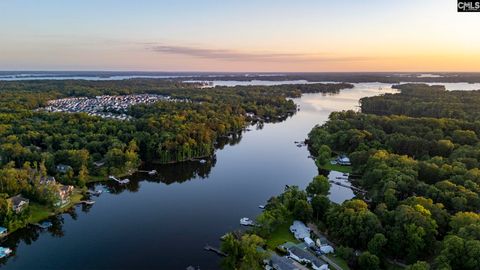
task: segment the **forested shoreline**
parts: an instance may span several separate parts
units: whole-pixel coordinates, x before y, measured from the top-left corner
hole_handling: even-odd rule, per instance
[[[447,91],[441,86],[413,85],[396,86],[401,92],[397,94],[387,94],[360,100],[362,112],[345,111],[332,113],[325,125],[315,127],[309,135],[309,146],[317,156],[327,149],[350,155],[354,173],[361,176],[357,184],[367,190],[368,204],[356,199],[334,206],[325,213],[326,231],[342,246],[368,252],[369,269],[386,268],[386,262],[393,259],[412,265],[410,269],[480,269],[480,263],[480,172],[479,168],[480,154],[479,142],[480,126],[478,115],[478,91]],[[345,255],[352,265],[358,264],[356,256]]]
[[[88,182],[104,179],[109,175],[125,175],[135,170],[143,162],[171,163],[211,156],[214,151],[217,140],[239,132],[250,123],[280,121],[296,112],[296,106],[290,98],[299,97],[303,93],[335,93],[344,88],[352,88],[352,84],[321,84],[270,86],[221,87],[202,89],[197,85],[157,79],[133,79],[121,81],[60,80],[0,82],[0,225],[12,230],[24,226],[32,215],[29,208],[18,213],[12,210],[12,197],[20,194],[32,204],[54,210],[60,197],[57,183],[82,189]],[[189,102],[159,101],[150,105],[135,105],[125,112],[133,118],[127,121],[112,120],[88,115],[84,113],[50,113],[36,109],[46,105],[49,100],[71,97],[93,97],[103,95],[124,95],[144,93],[162,95],[175,99],[189,100]],[[46,180],[53,176],[56,180],[55,184]]]

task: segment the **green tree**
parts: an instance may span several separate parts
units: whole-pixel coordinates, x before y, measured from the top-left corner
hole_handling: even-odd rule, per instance
[[[321,145],[317,150],[318,154],[317,152],[316,161],[317,165],[321,165],[319,167],[324,165],[330,162],[331,156],[332,156],[332,152],[330,148],[326,145]]]
[[[380,268],[380,262],[379,258],[375,255],[371,254],[371,253],[367,251],[365,252],[364,252],[359,256],[358,261],[360,269],[365,270],[379,270]]]
[[[330,234],[341,243],[356,248],[365,248],[369,240],[373,238],[375,234],[382,231],[382,227],[380,221],[375,214],[370,211],[366,203],[362,200],[352,199],[354,200],[346,201],[340,206],[331,207],[327,216],[327,224]]]
[[[325,195],[329,193],[330,185],[329,181],[326,177],[322,175],[318,175],[313,178],[312,182],[310,182],[306,189],[308,195],[312,196],[317,195]]]
[[[295,205],[293,211],[293,217],[304,222],[307,222],[311,220],[313,215],[313,210],[311,205],[305,200],[296,200]]]
[[[378,233],[374,235],[374,236],[368,243],[368,250],[370,253],[375,255],[382,259],[383,256],[383,250],[388,241],[386,237],[381,233]]]
[[[313,212],[313,215],[317,221],[320,220],[325,220],[326,218],[326,214],[327,214],[331,204],[329,198],[324,195],[317,195],[312,198],[311,203],[312,208]]]
[[[406,270],[430,270],[430,266],[427,262],[421,261],[417,261],[417,262],[407,267]]]

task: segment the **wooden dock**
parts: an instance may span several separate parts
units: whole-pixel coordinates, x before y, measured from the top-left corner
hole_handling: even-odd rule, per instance
[[[110,177],[109,175],[109,179],[113,180],[120,184],[126,184],[130,182],[130,180],[129,179],[125,179],[121,180],[117,179],[116,177],[111,175]]]
[[[76,203],[79,204],[92,205],[96,202],[95,201],[91,200],[83,200]]]
[[[204,248],[205,250],[214,252],[215,253],[219,255],[224,257],[228,256],[227,254],[223,252],[219,249],[211,246],[207,244]]]
[[[329,181],[330,183],[340,186],[347,188],[349,188],[360,193],[365,194],[367,193],[367,191],[359,188],[357,187],[351,186],[344,184],[341,183],[336,181],[330,180]]]

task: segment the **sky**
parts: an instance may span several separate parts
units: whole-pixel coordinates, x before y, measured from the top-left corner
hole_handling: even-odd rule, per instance
[[[480,13],[457,13],[457,0],[344,0],[340,1],[306,0],[173,0],[4,0],[0,0],[0,70],[100,70],[123,71],[205,71],[250,72],[401,71],[480,71],[480,35],[477,30],[480,25]]]

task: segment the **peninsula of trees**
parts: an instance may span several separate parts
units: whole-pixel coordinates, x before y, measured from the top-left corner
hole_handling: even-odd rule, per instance
[[[309,145],[313,153],[320,156],[331,148],[335,152],[348,154],[352,163],[354,173],[360,176],[357,184],[368,191],[366,195],[368,203],[357,199],[333,206],[325,213],[324,222],[329,235],[345,247],[369,253],[368,269],[385,268],[385,262],[396,260],[412,265],[412,269],[480,269],[480,172],[479,168],[480,156],[479,140],[480,130],[478,101],[480,97],[479,91],[447,91],[441,86],[413,85],[398,85],[399,93],[361,99],[362,113],[350,111],[332,113],[328,122],[313,129],[309,135]],[[345,257],[355,265],[358,259],[350,255]]]

